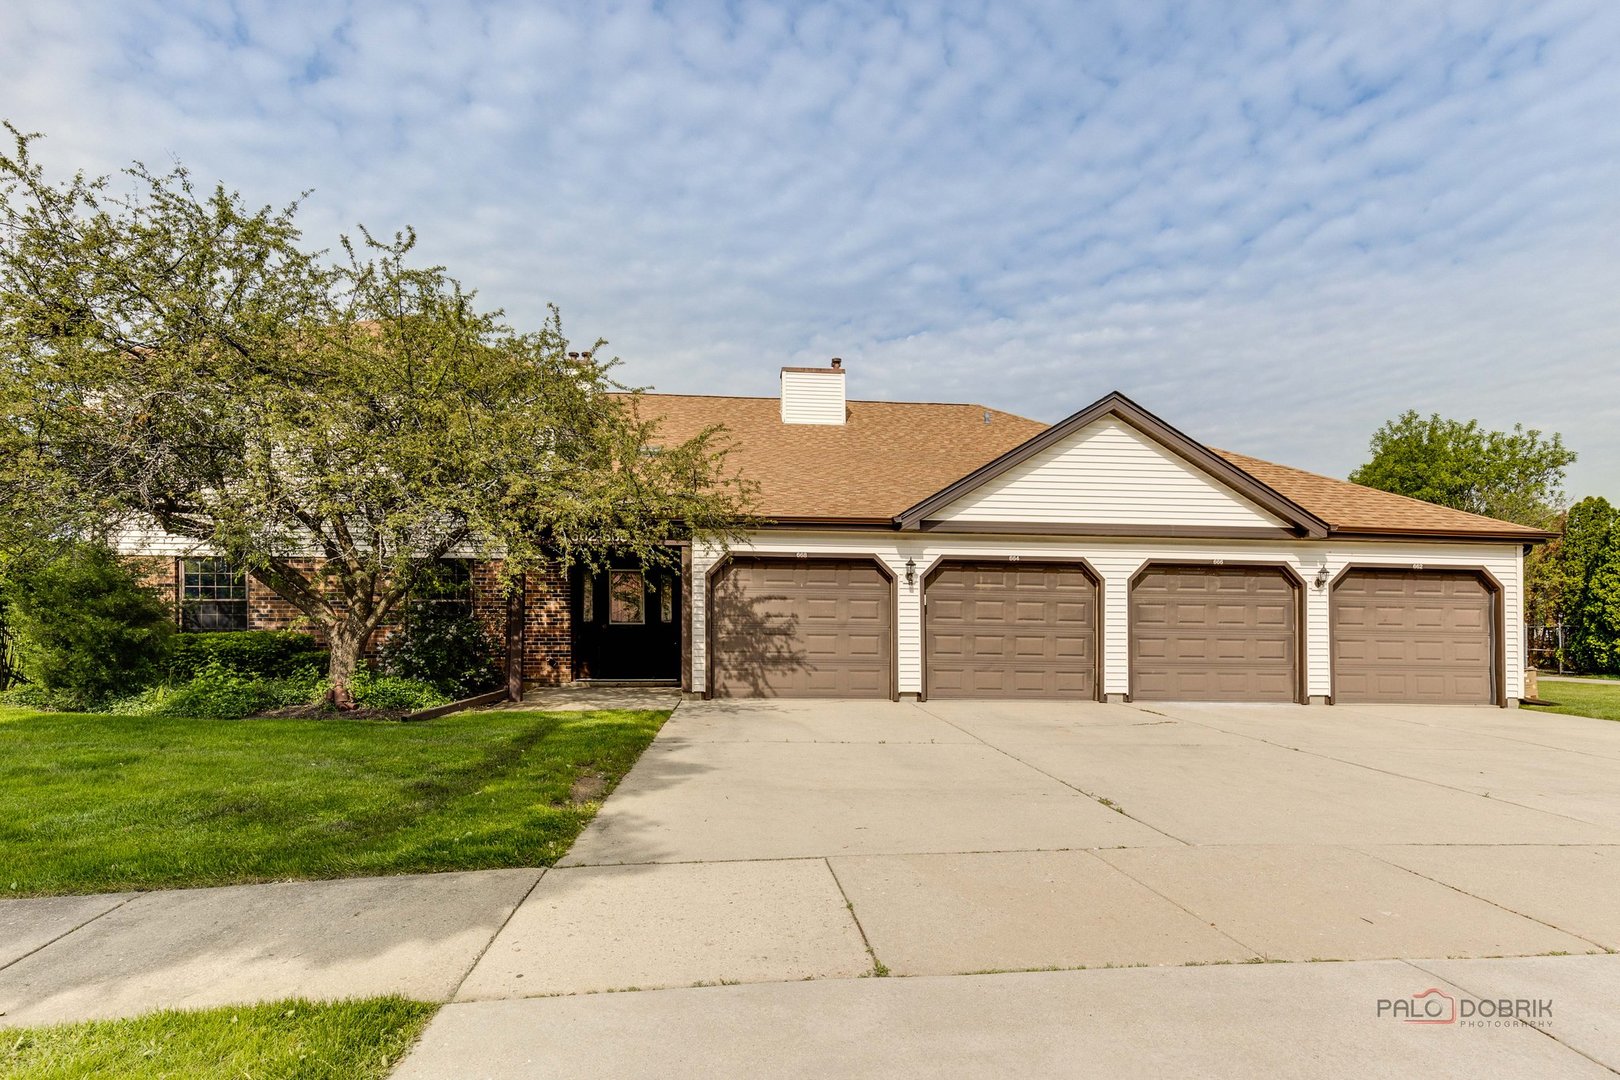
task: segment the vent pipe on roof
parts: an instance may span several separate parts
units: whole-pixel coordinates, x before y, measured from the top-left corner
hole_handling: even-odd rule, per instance
[[[844,425],[846,418],[845,374],[841,358],[833,358],[828,368],[785,367],[781,369],[781,420],[787,424]]]

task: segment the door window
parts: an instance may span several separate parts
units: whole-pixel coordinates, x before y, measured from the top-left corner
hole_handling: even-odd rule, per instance
[[[616,625],[637,625],[645,623],[645,586],[642,573],[638,570],[610,570],[609,575],[609,623]]]

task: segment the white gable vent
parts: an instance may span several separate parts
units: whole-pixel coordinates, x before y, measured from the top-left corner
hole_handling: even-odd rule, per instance
[[[828,368],[785,367],[781,369],[781,419],[785,424],[803,424],[844,425],[846,416],[845,378],[841,359],[833,358]]]

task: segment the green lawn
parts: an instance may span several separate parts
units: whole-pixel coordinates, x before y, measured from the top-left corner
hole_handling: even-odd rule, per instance
[[[1544,679],[1539,680],[1539,699],[1556,703],[1548,707],[1530,707],[1546,712],[1554,712],[1612,720],[1620,720],[1620,681],[1604,681],[1580,682]]]
[[[293,1078],[351,1080],[386,1077],[417,1036],[437,1007],[396,997],[324,1003],[297,1000],[196,1011],[162,1011],[131,1019],[0,1031],[0,1074],[12,1080],[52,1080],[95,1076],[118,1077],[122,1080],[177,1080],[190,1077]]]
[[[181,720],[0,710],[0,896],[23,896],[551,864],[565,852],[604,798],[648,744],[669,713],[618,711],[563,713],[508,711],[457,714],[421,723],[319,719]]]

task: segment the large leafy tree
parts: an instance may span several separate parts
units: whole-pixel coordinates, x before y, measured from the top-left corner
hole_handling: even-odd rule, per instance
[[[184,167],[159,175],[135,164],[117,186],[107,177],[49,181],[31,153],[33,140],[7,125],[13,148],[0,159],[0,492],[9,525],[32,535],[112,536],[149,528],[191,539],[234,560],[299,609],[329,640],[334,701],[351,705],[350,680],[370,636],[408,594],[422,568],[452,552],[499,556],[510,576],[548,557],[593,559],[608,548],[667,561],[670,540],[696,535],[725,538],[738,521],[748,495],[725,471],[719,432],[664,444],[595,352],[570,350],[555,311],[540,329],[518,332],[439,267],[412,265],[413,233],[343,242],[338,259],[304,247],[296,221],[299,204],[254,209],[222,186],[199,191]]]
[[[1460,421],[1408,411],[1376,430],[1370,441],[1371,459],[1350,475],[1353,482],[1474,513],[1537,527],[1553,524],[1564,502],[1562,487],[1565,469],[1577,456],[1564,445],[1558,432],[1546,437],[1541,431],[1516,425],[1511,432],[1485,430],[1474,420]]]
[[[1563,519],[1561,535],[1550,543],[1534,568],[1536,616],[1544,621],[1560,623],[1564,630],[1564,661],[1579,670],[1620,674],[1620,510],[1601,497],[1589,497],[1572,505]]]

